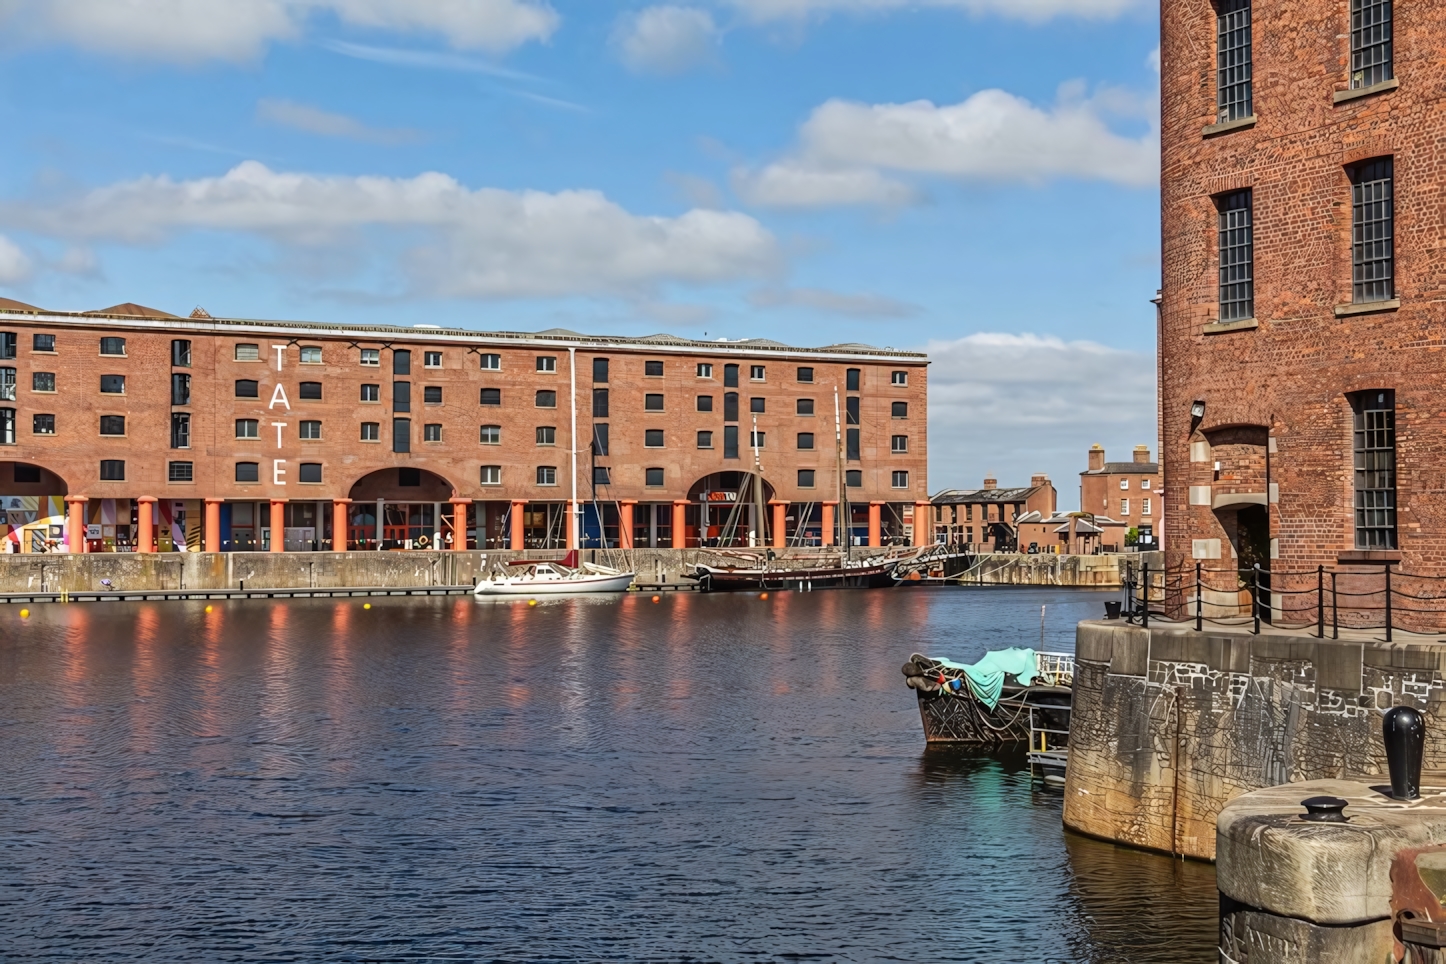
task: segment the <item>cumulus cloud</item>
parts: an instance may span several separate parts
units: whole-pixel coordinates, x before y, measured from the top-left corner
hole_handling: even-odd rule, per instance
[[[1078,473],[1085,468],[1087,447],[1098,441],[1121,455],[1139,443],[1157,447],[1155,359],[1153,353],[1121,350],[1086,341],[1071,341],[1028,334],[982,333],[951,341],[930,341],[929,400],[930,488],[977,487],[986,474],[997,476],[1001,485],[1027,484],[1031,473],[1046,472],[1059,490],[1062,509],[1078,504]]]
[[[0,7],[0,29],[11,43],[66,43],[106,55],[135,60],[154,59],[190,64],[212,60],[245,61],[258,57],[272,42],[298,39],[319,15],[329,15],[350,26],[396,32],[417,33],[438,37],[455,48],[505,52],[530,41],[546,40],[556,29],[560,18],[546,3],[535,0],[14,0]]]
[[[1139,0],[724,0],[748,19],[763,23],[821,17],[834,13],[880,13],[923,7],[954,9],[977,15],[992,15],[1038,23],[1064,16],[1092,19],[1111,18],[1143,5]]]
[[[25,253],[13,242],[0,234],[0,285],[16,285],[29,279],[32,269],[32,263]]]
[[[755,290],[749,296],[750,303],[757,307],[800,307],[820,312],[858,318],[909,318],[919,312],[918,306],[881,295],[866,293],[845,293],[815,288],[798,288],[766,287]]]
[[[465,187],[441,172],[407,178],[274,172],[260,162],[246,161],[221,176],[178,181],[165,176],[145,177],[98,188],[72,199],[44,205],[21,203],[0,204],[0,223],[71,241],[159,244],[186,232],[213,231],[255,236],[307,252],[314,261],[330,251],[363,250],[393,266],[411,293],[485,298],[645,293],[665,283],[701,285],[772,276],[782,260],[775,239],[757,220],[737,212],[692,210],[673,218],[634,215],[596,191],[537,192]]]
[[[768,207],[812,207],[854,205],[877,205],[894,206],[912,203],[918,196],[913,188],[868,167],[850,166],[831,166],[826,162],[805,157],[775,162],[757,170],[744,166],[735,167],[729,177],[734,193],[750,204]]]
[[[351,117],[283,99],[267,99],[258,101],[256,113],[259,120],[321,136],[342,138],[384,145],[392,145],[417,141],[420,136],[417,131],[409,129],[384,129],[371,127]]]
[[[718,28],[711,14],[703,9],[662,4],[624,15],[619,21],[613,35],[612,42],[622,62],[630,69],[640,73],[677,74],[713,62],[720,37]]]

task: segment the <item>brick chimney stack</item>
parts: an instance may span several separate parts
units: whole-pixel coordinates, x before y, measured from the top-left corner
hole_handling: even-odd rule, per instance
[[[1147,445],[1138,445],[1133,450],[1133,463],[1150,463],[1150,451]]]
[[[1031,487],[1041,487],[1049,484],[1049,480],[1047,474],[1036,474],[1031,477]]]
[[[997,488],[997,479],[990,477],[986,477],[983,481],[983,490],[992,490]]]
[[[1096,443],[1090,447],[1088,455],[1088,471],[1102,471],[1105,465],[1105,450],[1101,444]]]

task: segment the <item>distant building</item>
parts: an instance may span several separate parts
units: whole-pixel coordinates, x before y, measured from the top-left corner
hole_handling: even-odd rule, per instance
[[[1094,525],[1101,528],[1102,551],[1118,551],[1125,548],[1128,530],[1136,529],[1140,536],[1152,536],[1155,544],[1159,544],[1163,531],[1163,504],[1161,475],[1158,463],[1151,461],[1149,447],[1142,445],[1134,447],[1132,462],[1107,462],[1104,447],[1095,443],[1088,452],[1088,469],[1080,473],[1080,510],[1094,516]]]
[[[934,516],[935,541],[965,546],[981,552],[1018,552],[1017,526],[1020,518],[1036,514],[1039,519],[1053,516],[1057,507],[1057,492],[1046,475],[1036,473],[1027,487],[999,489],[995,478],[984,479],[982,488],[974,490],[949,489],[932,496]]]

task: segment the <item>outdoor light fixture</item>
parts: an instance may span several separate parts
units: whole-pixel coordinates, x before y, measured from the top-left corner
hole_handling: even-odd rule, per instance
[[[1197,421],[1203,419],[1205,413],[1206,405],[1205,400],[1196,400],[1192,405],[1190,411],[1191,417]]]

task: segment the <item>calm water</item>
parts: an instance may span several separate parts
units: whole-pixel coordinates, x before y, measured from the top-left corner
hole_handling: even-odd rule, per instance
[[[995,645],[1038,643],[1040,605],[1047,605],[1046,647],[1072,649],[1072,624],[1112,597],[1088,592],[967,589],[710,596],[481,604],[470,599],[257,602],[75,605],[38,607],[26,623],[12,606],[0,611],[0,953],[4,961],[1009,961],[1214,962],[1215,894],[1212,868],[1123,850],[1061,832],[1059,795],[1032,788],[1021,758],[924,751],[917,710],[898,667],[913,650],[968,659]]]

